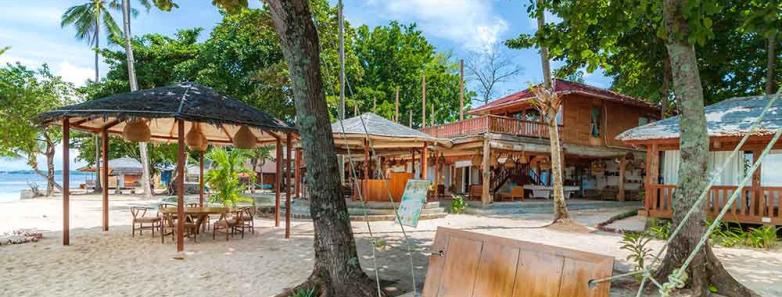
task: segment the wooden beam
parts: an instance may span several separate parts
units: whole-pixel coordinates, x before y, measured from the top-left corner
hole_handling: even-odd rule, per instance
[[[279,137],[276,141],[276,163],[275,186],[274,185],[275,193],[275,212],[274,216],[275,222],[275,227],[279,227],[280,221],[280,203],[281,189],[282,167],[283,158],[282,155],[282,149],[281,140]]]
[[[200,151],[199,154],[199,207],[203,207],[204,205],[204,155],[204,151]]]
[[[364,145],[364,175],[363,182],[361,182],[361,189],[364,202],[368,200],[368,188],[369,182],[367,181],[371,178],[370,167],[370,160],[369,145],[367,140],[365,140]]]
[[[441,163],[439,159],[439,153],[436,152],[434,155],[435,156],[434,163],[434,169],[435,171],[434,176],[434,180],[433,185],[434,183],[433,197],[435,200],[439,200],[439,185],[441,174]]]
[[[427,177],[427,171],[428,163],[427,165],[428,159],[428,152],[427,143],[424,143],[422,147],[421,160],[421,179],[426,181]]]
[[[184,223],[185,219],[184,204],[184,200],[185,162],[185,144],[184,140],[185,130],[185,124],[184,120],[177,120],[178,134],[177,176],[177,211],[176,240],[177,252],[182,252],[184,249]]]
[[[63,140],[63,162],[62,166],[63,174],[62,190],[63,220],[63,226],[62,241],[63,245],[69,245],[69,196],[70,182],[69,175],[70,173],[69,160],[70,122],[68,117],[63,117]]]
[[[292,152],[292,143],[291,134],[287,132],[286,137],[286,148],[287,152],[286,154],[288,159],[286,162],[286,166],[287,170],[285,187],[286,189],[286,218],[285,235],[285,239],[290,238],[291,214],[291,191],[290,187],[291,183],[291,164],[290,159]]]
[[[117,125],[122,122],[122,121],[118,119],[112,120],[114,121],[109,122],[100,128],[103,130],[107,130]]]
[[[481,200],[482,204],[486,205],[492,202],[492,198],[490,193],[490,189],[491,173],[490,167],[491,149],[489,143],[489,139],[487,136],[484,141],[483,149],[482,164],[481,169],[482,167],[482,185]]]
[[[108,153],[109,147],[109,137],[108,132],[105,128],[101,133],[102,147],[102,165],[103,171],[97,174],[101,174],[102,190],[103,223],[103,231],[109,231],[109,204],[108,200],[109,192],[109,171],[110,169],[108,165],[109,163]]]
[[[626,155],[621,158],[619,165],[618,188],[618,190],[616,198],[618,201],[625,201],[625,178],[626,168],[628,164],[629,159],[628,161],[627,155]]]
[[[229,139],[230,142],[233,142],[232,137],[225,127],[225,125],[221,124],[220,127],[222,131],[223,131],[225,136]]]

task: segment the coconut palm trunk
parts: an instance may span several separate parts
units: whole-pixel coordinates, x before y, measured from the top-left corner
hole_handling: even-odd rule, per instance
[[[93,141],[95,146],[95,183],[94,192],[102,192],[101,173],[100,175],[101,169],[100,159],[101,153],[101,144],[99,140],[99,137],[96,133],[93,137]],[[96,28],[94,37],[95,41],[94,66],[95,74],[94,82],[97,83],[99,82],[99,49],[100,21],[97,17],[95,23]]]
[[[131,41],[130,18],[130,5],[129,0],[122,0],[123,28],[125,43],[125,47],[127,59],[128,79],[131,91],[136,91],[139,89],[135,71],[133,52]],[[147,148],[147,143],[143,142],[138,143],[142,168],[142,185],[145,196],[148,200],[152,198],[153,190],[151,186],[150,172]]]

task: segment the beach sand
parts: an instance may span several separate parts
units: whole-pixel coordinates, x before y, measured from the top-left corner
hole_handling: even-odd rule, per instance
[[[284,228],[274,228],[272,220],[256,219],[256,234],[246,234],[244,240],[237,237],[228,241],[212,239],[210,234],[201,235],[198,244],[186,239],[184,259],[178,260],[174,244],[168,237],[162,245],[159,236],[153,238],[147,230],[143,236],[131,237],[129,206],[150,204],[135,197],[112,197],[110,205],[111,228],[109,232],[100,231],[101,205],[98,196],[77,196],[71,200],[71,246],[61,246],[61,201],[57,199],[39,199],[0,203],[0,233],[21,228],[44,230],[44,239],[40,242],[0,247],[0,296],[271,296],[306,279],[313,266],[312,224],[304,219],[292,222],[292,239],[283,239]],[[549,229],[528,229],[546,223],[547,215],[537,215],[519,219],[478,217],[467,215],[450,215],[445,218],[420,222],[418,228],[406,228],[411,244],[416,287],[420,290],[426,273],[428,249],[438,226],[462,229],[616,256],[619,266],[627,266],[625,252],[619,249],[621,236],[607,233],[587,234],[568,233]],[[376,265],[373,260],[371,242],[365,222],[353,222],[361,264],[370,277],[375,278],[375,264],[384,288],[394,295],[409,294],[413,290],[410,260],[398,225],[391,222],[374,222],[370,224],[373,234],[388,243],[388,250],[376,251]],[[716,248],[716,253],[735,277],[763,296],[782,296],[782,253],[779,249],[772,251]],[[596,224],[623,210],[572,212],[577,220],[588,225]],[[633,287],[626,284],[612,287],[612,296],[634,296]],[[653,241],[650,246],[657,251],[662,242]]]

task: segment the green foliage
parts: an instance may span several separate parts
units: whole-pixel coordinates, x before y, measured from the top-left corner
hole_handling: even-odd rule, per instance
[[[245,166],[248,156],[248,152],[238,149],[227,150],[222,148],[215,148],[208,153],[206,157],[213,162],[213,166],[206,175],[205,180],[211,189],[216,192],[210,196],[210,202],[217,202],[222,203],[228,207],[234,206],[239,202],[252,202],[252,199],[243,195],[245,187],[240,180],[240,174],[247,174],[250,178],[250,184],[254,186],[255,173]]]
[[[464,210],[466,207],[466,203],[465,199],[463,195],[454,195],[452,200],[451,203],[450,209],[451,213],[457,214],[461,214]]]
[[[510,48],[529,48],[545,45],[549,48],[552,59],[564,62],[559,77],[584,69],[589,73],[603,67],[606,75],[613,79],[612,88],[620,92],[660,102],[660,98],[666,98],[671,94],[662,92],[666,77],[666,63],[665,32],[662,20],[662,1],[630,0],[619,1],[601,0],[584,0],[580,1],[547,1],[546,10],[561,18],[562,22],[548,23],[541,35],[524,34],[505,42]],[[705,99],[710,103],[731,97],[759,94],[763,92],[766,66],[766,51],[762,50],[765,46],[766,38],[757,31],[769,32],[774,31],[760,28],[780,28],[779,25],[769,26],[764,22],[761,26],[749,25],[757,22],[747,20],[760,20],[755,6],[764,6],[762,14],[772,20],[779,16],[779,6],[764,5],[768,2],[780,3],[779,1],[713,0],[689,1],[684,15],[693,30],[687,37],[695,46]],[[537,13],[537,8],[530,4],[530,15]],[[782,80],[782,73],[777,72],[776,81]],[[778,48],[782,47],[782,38],[777,38]]]
[[[313,297],[317,296],[316,292],[316,288],[300,288],[294,292],[291,296],[292,297]]]
[[[726,247],[733,247],[744,246],[754,248],[760,248],[769,249],[775,247],[778,243],[779,239],[777,235],[778,229],[772,226],[766,226],[751,228],[747,231],[746,231],[740,227],[736,227],[721,223],[719,227],[711,234],[710,239],[714,244]],[[710,220],[705,223],[708,225],[712,223]]]
[[[672,230],[672,225],[671,221],[665,220],[654,220],[646,232],[651,236],[656,239],[661,240],[666,240],[670,237]]]
[[[651,256],[652,249],[647,247],[646,246],[652,238],[644,232],[627,232],[623,234],[620,249],[630,252],[626,259],[632,262],[636,265],[635,270],[641,270],[645,268],[645,262],[646,258]]]
[[[63,14],[61,18],[61,26],[64,27],[71,25],[75,28],[77,39],[87,41],[88,44],[96,48],[99,46],[98,41],[99,30],[102,29],[110,36],[122,36],[121,31],[119,27],[111,14],[111,11],[120,11],[119,3],[115,1],[95,0],[90,0],[85,3],[68,8]],[[102,28],[99,27],[102,22]]]
[[[760,248],[769,249],[775,247],[778,243],[777,231],[780,230],[772,226],[764,226],[762,227],[754,228],[750,228],[746,235],[746,239],[745,244],[750,247],[756,248]]]
[[[715,244],[726,247],[733,247],[741,245],[745,242],[746,233],[741,228],[728,226],[723,223],[720,227],[715,229],[710,236],[710,240]],[[711,221],[707,221],[707,225],[711,224]]]

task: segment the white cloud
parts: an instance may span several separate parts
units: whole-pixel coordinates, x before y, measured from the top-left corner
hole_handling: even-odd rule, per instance
[[[433,36],[449,40],[457,44],[461,44],[466,50],[485,50],[487,46],[496,43],[501,35],[509,28],[508,22],[492,12],[492,2],[479,0],[407,0],[385,1],[373,0],[368,5],[379,8],[389,14],[389,18],[416,22],[424,32]]]
[[[54,24],[59,25],[61,16],[65,10],[64,8],[41,5],[37,5],[31,8],[30,3],[26,3],[21,5],[4,4],[3,10],[0,10],[0,17],[5,21],[20,23],[22,23],[33,26],[46,26]],[[22,4],[23,2],[18,3]]]
[[[60,76],[66,81],[73,83],[78,86],[82,86],[89,79],[94,79],[94,68],[84,67],[74,65],[68,61],[61,61],[54,70],[56,75]]]

